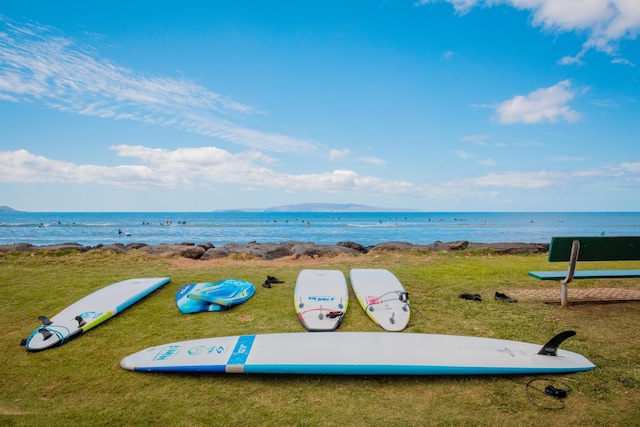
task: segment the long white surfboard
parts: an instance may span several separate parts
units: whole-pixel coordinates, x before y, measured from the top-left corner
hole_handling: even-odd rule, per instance
[[[385,330],[395,332],[404,330],[409,322],[410,314],[408,295],[399,281],[390,271],[383,269],[351,269],[350,274],[351,285],[359,303],[371,319]]]
[[[117,282],[92,293],[71,305],[50,319],[45,316],[40,316],[39,319],[42,323],[23,343],[28,351],[37,351],[64,344],[67,340],[94,327],[107,320],[170,281],[169,277],[163,278],[138,278]]]
[[[331,331],[337,329],[341,324],[348,305],[348,288],[344,274],[339,270],[322,270],[304,269],[298,275],[294,292],[294,301],[296,312],[301,323],[308,331]]]
[[[557,335],[544,345],[497,339],[461,336],[408,333],[401,334],[386,332],[344,332],[290,333],[220,337],[178,342],[151,347],[123,358],[120,363],[123,368],[134,371],[200,372],[273,374],[392,375],[479,375],[565,373],[590,370],[596,367],[582,355],[557,348],[561,343],[576,332],[566,331]]]

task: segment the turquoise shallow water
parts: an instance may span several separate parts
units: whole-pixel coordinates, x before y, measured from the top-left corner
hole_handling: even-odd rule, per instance
[[[377,213],[373,212],[355,213],[310,212],[306,213],[238,212],[130,213],[98,212],[84,213],[0,212],[0,244],[25,243],[45,245],[71,242],[89,246],[100,244],[141,242],[149,244],[172,243],[210,243],[219,246],[229,243],[278,243],[286,241],[300,241],[324,244],[333,244],[343,241],[351,241],[367,246],[383,242],[400,241],[416,244],[429,244],[439,240],[445,242],[463,240],[482,243],[508,242],[547,243],[552,236],[587,235],[640,235],[640,213],[431,213],[425,212]]]

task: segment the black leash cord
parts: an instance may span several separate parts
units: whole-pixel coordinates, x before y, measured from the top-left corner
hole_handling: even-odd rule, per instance
[[[509,378],[510,380],[525,385],[525,390],[528,401],[533,405],[546,410],[560,410],[566,407],[564,400],[572,389],[567,383],[555,379],[547,378],[535,378],[528,381],[527,382]],[[539,403],[532,396],[532,390],[550,402],[554,401],[558,403],[552,406]],[[560,386],[557,388],[549,383],[543,390],[533,385],[533,384],[540,381],[552,382]]]

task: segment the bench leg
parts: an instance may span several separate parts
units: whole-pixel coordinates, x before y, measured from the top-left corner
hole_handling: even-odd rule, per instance
[[[575,273],[576,265],[578,259],[580,248],[580,243],[578,240],[574,240],[572,243],[571,251],[567,274],[566,278],[561,282],[561,307],[568,307],[568,285],[573,279]]]
[[[561,286],[561,306],[562,308],[567,307],[568,303],[568,284],[562,281]]]

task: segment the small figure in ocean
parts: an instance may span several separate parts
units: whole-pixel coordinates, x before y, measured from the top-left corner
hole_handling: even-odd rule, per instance
[[[122,230],[120,229],[119,228],[118,233],[119,235],[123,234]]]

